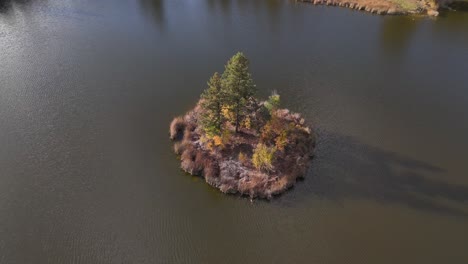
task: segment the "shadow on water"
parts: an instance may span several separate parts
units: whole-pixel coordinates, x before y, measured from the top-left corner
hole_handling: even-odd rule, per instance
[[[452,9],[459,12],[468,12],[468,2],[466,1],[456,1],[449,5],[451,9]]]
[[[149,14],[159,27],[163,27],[165,23],[165,8],[164,10],[165,4],[165,0],[140,0],[141,7],[142,7],[145,12]]]
[[[29,4],[33,1],[29,0],[0,0],[0,14],[3,13],[7,13],[14,8],[12,7],[14,6],[24,6]]]
[[[462,37],[462,36],[466,38],[468,35],[468,29],[467,31],[468,25],[468,2],[466,2],[464,9],[460,8],[455,9],[458,11],[443,10],[438,18],[438,19],[434,25],[434,30],[443,34],[446,34],[446,32],[455,33]]]
[[[295,206],[294,204],[312,195],[320,198],[327,199],[340,203],[347,199],[365,199],[387,204],[394,204],[406,206],[415,209],[442,214],[467,217],[468,211],[461,208],[466,208],[468,200],[468,186],[452,184],[438,179],[444,171],[438,167],[390,152],[366,145],[353,138],[326,131],[319,131],[319,139],[316,151],[316,156],[312,162],[309,172],[305,180],[297,185],[305,185],[290,192],[278,199],[279,204]]]

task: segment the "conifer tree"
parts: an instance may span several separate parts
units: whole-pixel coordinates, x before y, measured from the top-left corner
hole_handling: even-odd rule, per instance
[[[230,110],[233,112],[234,120],[231,121],[235,123],[236,132],[239,131],[240,122],[247,113],[247,109],[249,102],[255,93],[256,92],[256,88],[249,71],[249,62],[243,53],[239,52],[230,59],[226,65],[222,78],[222,83],[223,89],[226,95],[226,103],[230,105]]]
[[[222,82],[221,75],[216,72],[210,79],[207,84],[208,88],[202,93],[201,98],[201,106],[203,110],[200,119],[201,124],[206,133],[212,135],[219,135],[221,132],[223,122],[222,109],[223,103]]]

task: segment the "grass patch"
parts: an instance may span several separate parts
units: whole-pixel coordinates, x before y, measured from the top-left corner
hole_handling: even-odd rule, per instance
[[[407,10],[415,10],[419,7],[416,1],[410,0],[392,0],[392,2],[393,2],[401,7],[402,9]]]

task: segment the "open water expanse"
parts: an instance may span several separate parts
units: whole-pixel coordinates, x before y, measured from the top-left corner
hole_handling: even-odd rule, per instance
[[[362,264],[462,264],[468,261],[468,12],[446,12],[436,19],[380,16],[345,9],[276,0],[0,0],[0,264],[55,263],[257,263]],[[251,59],[251,70],[262,98],[275,89],[282,97],[283,106],[302,113],[318,132],[318,147],[307,176],[290,191],[270,202],[225,195],[206,184],[203,180],[182,173],[168,137],[168,126],[171,119],[193,107],[212,72],[223,71],[223,64],[238,51],[242,51]]]

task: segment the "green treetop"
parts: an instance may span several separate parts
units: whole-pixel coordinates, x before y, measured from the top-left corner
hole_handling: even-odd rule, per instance
[[[248,105],[250,100],[256,92],[256,87],[251,77],[249,70],[249,62],[243,53],[239,52],[230,59],[226,65],[222,78],[222,88],[226,95],[226,102],[229,106],[233,114],[234,118],[233,122],[235,123],[236,132],[238,132],[241,119],[248,114]]]
[[[202,93],[201,98],[202,98],[201,105],[204,111],[201,115],[200,120],[203,128],[207,134],[214,135],[219,135],[221,132],[223,122],[222,109],[223,105],[223,101],[222,82],[221,75],[216,72],[210,79],[207,84],[208,84],[208,88]]]

